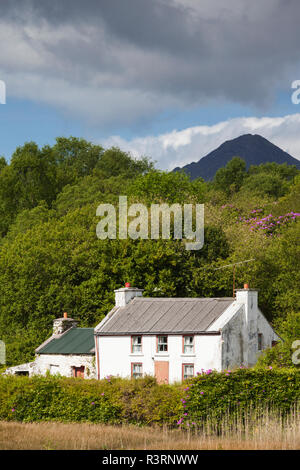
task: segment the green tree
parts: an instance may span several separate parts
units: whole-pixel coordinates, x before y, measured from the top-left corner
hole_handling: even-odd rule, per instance
[[[246,164],[244,160],[239,157],[233,157],[227,164],[224,168],[220,168],[216,173],[213,182],[216,189],[219,189],[228,195],[236,192],[240,189],[247,174],[246,171]]]
[[[203,179],[199,178],[191,182],[188,176],[182,172],[170,172],[155,170],[140,176],[133,181],[128,190],[128,195],[137,200],[145,203],[149,205],[153,203],[166,203],[170,204],[174,203],[178,203],[182,204],[187,203],[200,203],[204,202],[206,189],[206,184]]]
[[[144,174],[148,172],[153,169],[153,164],[148,158],[144,157],[140,159],[135,159],[128,153],[123,151],[116,147],[112,147],[112,148],[105,150],[99,161],[97,165],[97,169],[101,171],[105,177],[121,176],[125,176],[130,179],[140,174]]]
[[[22,147],[18,147],[12,156],[10,164],[3,167],[0,173],[0,200],[1,228],[2,234],[5,234],[10,224],[19,212],[25,209],[32,209],[44,200],[49,207],[55,198],[57,193],[56,174],[56,168],[52,153],[47,147],[40,151],[34,141],[26,144]]]
[[[104,150],[101,146],[92,144],[84,139],[70,136],[69,138],[59,137],[56,140],[56,144],[51,148],[55,159],[58,170],[58,184],[60,189],[64,187],[67,184],[73,184],[81,177],[90,175],[103,156]]]

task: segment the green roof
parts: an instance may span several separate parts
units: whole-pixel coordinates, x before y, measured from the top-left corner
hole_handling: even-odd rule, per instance
[[[94,328],[72,328],[58,338],[54,338],[46,344],[37,350],[38,354],[91,354],[94,352],[93,349],[95,345],[94,340]]]

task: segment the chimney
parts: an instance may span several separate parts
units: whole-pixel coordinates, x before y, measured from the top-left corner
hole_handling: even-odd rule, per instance
[[[118,307],[123,307],[129,303],[134,297],[142,297],[142,295],[143,289],[136,288],[131,286],[130,282],[126,282],[124,288],[121,288],[114,291],[115,293],[115,306]]]
[[[254,289],[249,288],[249,284],[245,283],[243,289],[236,289],[236,302],[244,304],[245,308],[245,318],[248,329],[249,332],[255,331],[256,323],[257,319],[258,301],[258,291]]]
[[[69,329],[77,326],[77,321],[73,319],[68,317],[67,312],[64,312],[63,316],[64,317],[55,319],[53,323],[53,335],[59,335],[63,333]]]

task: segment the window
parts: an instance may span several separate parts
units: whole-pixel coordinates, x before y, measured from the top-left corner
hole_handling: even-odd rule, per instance
[[[132,336],[131,341],[131,352],[134,353],[141,353],[142,351],[142,337],[140,336]]]
[[[184,336],[183,339],[183,353],[186,354],[193,354],[194,350],[194,336]]]
[[[157,339],[157,352],[167,352],[168,350],[168,337],[166,336],[158,336]]]
[[[140,363],[132,363],[131,366],[131,374],[132,378],[137,378],[142,377],[142,364]]]
[[[194,364],[183,364],[182,367],[182,374],[183,380],[186,380],[191,378],[194,377]]]
[[[262,350],[262,334],[260,333],[258,333],[258,350]]]
[[[273,340],[272,343],[272,347],[276,346],[278,343],[278,341]]]

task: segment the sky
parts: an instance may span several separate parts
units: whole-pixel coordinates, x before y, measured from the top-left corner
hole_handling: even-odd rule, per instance
[[[225,141],[246,133],[260,134],[300,160],[300,105],[292,101],[292,83],[300,78],[300,2],[296,0],[266,0],[262,1],[232,0],[95,0],[22,0],[0,0],[0,80],[6,85],[6,103],[0,105],[0,154],[9,160],[16,147],[35,140],[40,146],[54,143],[57,136],[71,136],[81,137],[105,147],[118,146],[137,158],[146,155],[156,162],[156,167],[169,170],[200,159]]]

